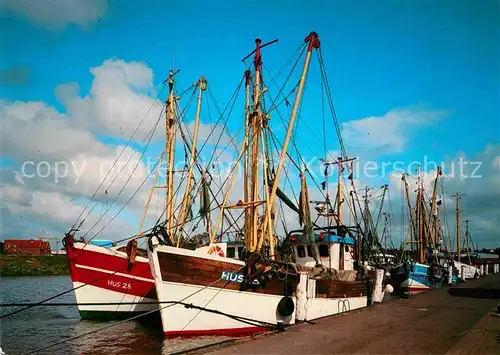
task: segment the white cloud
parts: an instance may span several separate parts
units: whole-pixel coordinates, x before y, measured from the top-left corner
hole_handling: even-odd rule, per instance
[[[64,114],[42,102],[0,101],[0,112],[2,155],[14,161],[14,166],[2,169],[2,197],[5,202],[2,206],[3,228],[4,233],[12,231],[29,221],[51,227],[54,233],[61,233],[69,228],[79,216],[83,206],[102,183],[86,213],[97,204],[85,223],[89,228],[103,211],[103,205],[117,201],[107,214],[115,213],[139,189],[133,202],[126,208],[134,208],[144,204],[148,183],[141,187],[149,172],[144,160],[140,160],[141,153],[129,147],[106,145],[98,140],[95,128],[105,127],[110,122],[103,119],[115,109],[108,104],[113,100],[115,107],[128,100],[134,104],[141,100],[153,101],[143,93],[152,85],[152,71],[141,63],[128,63],[118,60],[104,61],[102,66],[91,69],[96,76],[93,86],[98,99],[81,99],[80,111],[68,109]],[[68,104],[77,99],[75,86],[67,85],[58,88],[56,94],[63,103]],[[145,116],[147,109],[142,112],[135,110],[119,117],[127,130]],[[132,230],[119,227],[117,236],[130,235]],[[116,161],[115,167],[103,183],[106,173]],[[149,122],[149,126],[142,132],[150,131],[153,125]],[[108,105],[103,113],[99,110],[102,105]],[[120,217],[121,226],[129,226]],[[114,84],[117,90],[112,90]]]
[[[500,225],[500,211],[499,207],[500,193],[499,175],[496,164],[500,150],[500,145],[487,145],[483,151],[468,157],[463,153],[457,153],[455,157],[442,161],[443,173],[440,179],[443,185],[442,189],[438,188],[437,192],[438,198],[442,199],[444,211],[441,216],[444,227],[450,227],[446,234],[452,237],[452,246],[454,246],[455,205],[456,201],[453,195],[458,192],[466,195],[461,198],[462,225],[466,219],[474,221],[470,226],[474,241],[485,247],[497,247],[500,240],[498,232]],[[395,205],[395,221],[400,220],[401,192],[403,188],[401,180],[401,172],[390,174],[390,185],[393,195],[397,197]],[[423,173],[424,186],[428,200],[432,195],[433,187],[436,174],[436,170],[430,170]],[[407,176],[411,201],[413,206],[415,200],[416,176]],[[405,214],[407,213],[406,201],[403,201]],[[463,225],[462,231],[466,230]]]
[[[342,124],[342,131],[343,137],[346,142],[352,142],[351,150],[357,151],[385,147],[385,151],[396,152],[400,152],[404,149],[406,144],[419,128],[437,122],[448,114],[445,110],[427,110],[423,108],[415,106],[415,107],[393,109],[382,116],[372,116],[357,120],[346,122]]]
[[[12,158],[21,158],[25,160],[38,159],[61,159],[83,151],[101,154],[105,152],[107,148],[93,137],[88,130],[83,130],[73,125],[67,116],[58,112],[53,108],[41,102],[24,102],[18,101],[10,103],[0,100],[0,117],[2,124],[2,130],[0,134],[3,154]]]
[[[102,65],[89,69],[94,78],[89,94],[83,97],[78,96],[79,89],[77,85],[65,85],[58,87],[56,94],[74,120],[81,126],[90,126],[92,131],[106,134],[127,139],[135,132],[140,122],[144,119],[133,140],[142,141],[148,136],[152,128],[162,114],[162,102],[155,99],[156,94],[153,82],[153,71],[143,63],[112,59],[104,61]],[[158,129],[156,135],[159,139],[162,135],[164,130]],[[160,120],[159,127],[162,127],[164,121]]]
[[[101,66],[91,68],[90,72],[94,77],[89,94],[80,97],[78,84],[62,84],[57,87],[56,95],[67,111],[59,112],[54,108],[42,102],[0,101],[1,142],[4,156],[14,161],[14,166],[2,169],[2,193],[7,201],[2,207],[2,217],[7,223],[2,227],[4,233],[10,233],[21,227],[30,234],[36,224],[42,224],[48,230],[61,234],[73,224],[95,191],[95,199],[88,205],[85,215],[93,208],[81,232],[93,226],[106,207],[117,201],[108,213],[108,218],[128,203],[122,215],[134,215],[137,223],[144,209],[153,176],[147,176],[153,169],[158,157],[148,151],[146,156],[141,159],[144,144],[140,144],[140,151],[127,147],[103,144],[97,137],[121,138],[128,140],[143,117],[147,117],[134,137],[135,143],[141,143],[152,131],[162,110],[162,103],[158,102],[153,106],[155,94],[152,71],[145,64],[114,59],[104,61]],[[146,227],[158,219],[156,204],[162,212],[164,201],[164,190],[157,190],[153,197]],[[122,222],[114,236],[122,238],[135,232],[139,226],[127,224],[122,217],[115,220]],[[198,143],[204,142],[214,127],[210,124],[201,124]],[[206,164],[212,148],[210,140],[199,161],[202,166]],[[221,145],[228,142],[228,135],[219,126],[215,126],[215,138],[222,134]],[[179,169],[183,168],[183,154],[177,154],[176,164]],[[154,139],[163,139],[164,130],[159,125]],[[226,149],[221,160],[228,159],[231,151]],[[193,130],[193,122],[186,118],[188,129]],[[163,167],[159,184],[163,184],[165,172]],[[178,195],[177,206],[183,194]],[[113,163],[115,167],[107,174]],[[178,185],[180,176],[176,174]]]
[[[108,7],[107,0],[101,0],[95,1],[93,0],[4,0],[1,5],[19,15],[28,19],[45,28],[56,30],[62,29],[69,24],[76,24],[81,27],[85,27],[96,22],[103,17]]]

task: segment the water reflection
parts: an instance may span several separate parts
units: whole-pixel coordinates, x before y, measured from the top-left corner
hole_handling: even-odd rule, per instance
[[[7,355],[23,354],[53,344],[68,340],[66,343],[55,346],[45,350],[36,351],[36,354],[66,355],[79,354],[104,354],[108,355],[123,354],[135,354],[139,355],[154,354],[170,354],[218,342],[230,338],[224,337],[208,337],[189,339],[164,339],[160,327],[133,321],[119,324],[107,329],[99,330],[112,323],[81,320],[76,307],[36,307],[1,320],[0,327],[0,346]],[[1,280],[1,297],[3,303],[24,302],[37,302],[73,287],[68,276],[58,276],[56,277],[37,277],[5,278]],[[70,292],[51,302],[75,302],[74,294]],[[14,309],[2,308],[0,313],[8,313]],[[90,332],[93,334],[73,339]]]

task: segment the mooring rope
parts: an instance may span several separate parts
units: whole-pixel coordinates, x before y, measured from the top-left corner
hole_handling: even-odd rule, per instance
[[[25,355],[39,353],[39,352],[53,347],[59,345],[105,330],[129,321],[134,320],[159,311],[179,304],[183,305],[187,308],[200,309],[200,307],[204,311],[221,315],[228,317],[249,325],[272,329],[277,327],[277,325],[239,316],[228,314],[220,311],[197,306],[192,304],[186,303],[184,301],[222,280],[220,277],[219,279],[185,297],[179,301],[166,301],[160,303],[170,303],[165,306],[131,317],[121,321],[115,322],[95,330],[90,331],[55,343],[26,352]],[[243,266],[233,272],[236,272],[241,270],[246,266]],[[224,287],[230,282],[228,281]]]

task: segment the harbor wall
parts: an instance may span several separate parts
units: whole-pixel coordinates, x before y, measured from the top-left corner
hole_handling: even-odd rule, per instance
[[[69,274],[68,265],[66,255],[54,255],[32,256],[10,255],[0,254],[0,276],[5,277],[30,276],[48,276],[65,275]]]

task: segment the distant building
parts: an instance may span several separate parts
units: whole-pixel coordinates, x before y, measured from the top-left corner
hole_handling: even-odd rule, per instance
[[[6,239],[4,242],[4,253],[11,255],[51,255],[51,250],[49,242],[41,240],[32,239],[30,240],[26,240]]]
[[[64,249],[60,249],[62,250],[52,250],[52,255],[66,255],[66,250]]]

